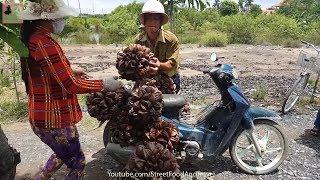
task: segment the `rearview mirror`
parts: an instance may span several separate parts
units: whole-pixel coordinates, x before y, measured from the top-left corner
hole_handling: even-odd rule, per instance
[[[216,53],[212,53],[210,59],[210,60],[214,62],[217,61],[217,57]]]

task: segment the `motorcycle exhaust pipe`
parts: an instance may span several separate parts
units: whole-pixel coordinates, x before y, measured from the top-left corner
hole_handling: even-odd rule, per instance
[[[128,160],[130,158],[131,154],[133,154],[135,150],[135,146],[123,147],[122,147],[118,144],[112,143],[108,143],[106,148],[105,149],[107,154],[108,154],[113,158],[120,163],[125,164]]]

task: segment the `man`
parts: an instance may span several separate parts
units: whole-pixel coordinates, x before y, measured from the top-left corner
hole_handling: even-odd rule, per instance
[[[168,22],[168,15],[164,11],[164,7],[159,1],[155,0],[148,0],[144,5],[142,9],[142,13],[140,15],[140,21],[144,28],[144,32],[140,33],[135,39],[135,43],[145,46],[151,49],[151,50],[159,60],[155,63],[152,63],[153,66],[166,74],[173,79],[176,86],[176,93],[180,92],[180,76],[178,72],[180,60],[179,43],[177,37],[172,33],[160,27]]]
[[[21,39],[28,48],[29,52],[29,59],[21,59],[21,66],[23,79],[25,83],[28,96],[28,111],[29,119],[33,132],[46,144],[54,151],[43,168],[35,177],[36,180],[45,179],[49,179],[64,163],[68,169],[65,179],[82,179],[85,163],[85,157],[80,145],[79,136],[76,125],[82,118],[82,113],[77,98],[77,94],[91,93],[100,91],[104,88],[111,90],[116,89],[120,87],[120,83],[111,78],[100,80],[87,80],[86,74],[81,71],[73,71],[68,60],[59,44],[51,37],[51,33],[60,34],[64,28],[64,17],[69,16],[76,16],[79,14],[75,10],[65,5],[63,0],[43,0],[35,2],[29,2],[28,7],[20,14],[23,21],[21,33]]]

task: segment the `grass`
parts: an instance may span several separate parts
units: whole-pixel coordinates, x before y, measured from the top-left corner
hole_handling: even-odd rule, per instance
[[[1,102],[0,103],[0,110],[1,108],[0,117],[0,122],[13,121],[20,121],[23,119],[27,116],[27,103],[25,102],[4,101],[3,101]]]
[[[254,92],[253,91],[252,98],[255,100],[264,100],[266,98],[267,94],[267,88],[263,85],[259,85]]]
[[[0,99],[0,122],[3,123],[21,121],[25,120],[27,116],[27,111],[28,111],[27,107],[27,103],[26,94],[24,93],[19,93],[20,95],[20,102],[17,102],[16,98],[15,91],[13,88],[7,87],[0,87],[1,94]],[[24,92],[24,88],[20,88],[19,92]]]
[[[318,106],[320,103],[320,99],[319,99],[315,97],[313,101],[311,101],[311,97],[309,95],[307,96],[301,96],[298,101],[297,104],[297,106],[301,109],[306,110],[306,108],[309,109],[311,108],[312,110],[314,106]]]

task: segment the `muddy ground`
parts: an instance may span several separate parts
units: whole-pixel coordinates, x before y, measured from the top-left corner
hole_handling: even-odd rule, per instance
[[[207,48],[194,45],[183,45],[181,49],[182,59],[181,63],[182,89],[181,93],[192,103],[193,113],[198,108],[219,98],[210,78],[200,72],[211,67],[215,64],[209,61],[210,53],[215,52],[220,56],[225,56],[219,63],[229,63],[235,66],[239,73],[239,78],[237,82],[255,106],[263,106],[276,111],[280,110],[284,96],[299,74],[299,69],[296,64],[298,55],[301,50],[312,52],[312,50],[303,48],[286,48],[270,46],[232,45],[221,48]],[[283,120],[279,122],[288,138],[290,148],[288,157],[278,171],[268,175],[254,176],[245,174],[239,171],[226,153],[221,157],[206,160],[193,164],[186,164],[182,165],[182,171],[211,173],[204,176],[198,176],[199,179],[320,179],[320,156],[320,139],[304,135],[304,129],[312,127],[317,108],[317,104],[300,103],[289,115],[282,116]],[[27,122],[5,124],[3,128],[13,146],[21,152],[22,160],[17,169],[17,179],[25,179],[32,176],[51,154],[51,150],[34,135]],[[86,116],[79,126],[80,138],[87,162],[85,179],[112,179],[108,173],[121,171],[122,166],[105,153],[102,138],[103,128],[93,130],[95,120]],[[96,79],[109,74],[117,75],[117,71],[114,66],[116,53],[124,47],[108,46],[86,45],[84,46],[64,46],[65,51],[71,62],[73,67],[83,69]],[[267,96],[263,99],[253,99],[254,92],[261,90],[261,86],[267,90]],[[64,166],[53,178],[61,179],[65,170]],[[190,176],[184,179],[192,179]]]

